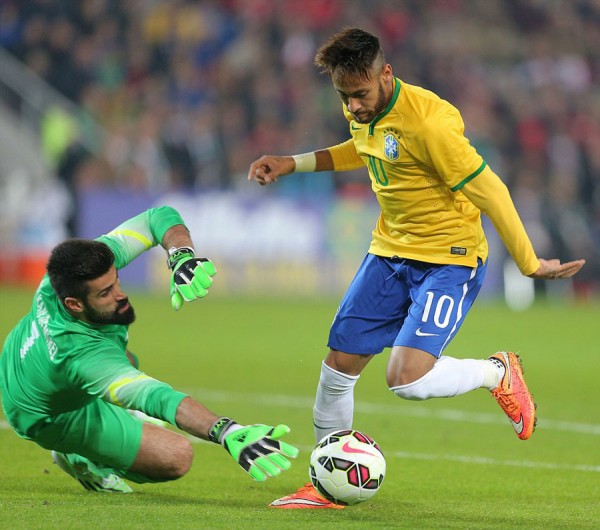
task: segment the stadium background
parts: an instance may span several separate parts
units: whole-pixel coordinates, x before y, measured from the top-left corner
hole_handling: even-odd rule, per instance
[[[478,0],[308,0],[116,1],[5,0],[0,5],[0,283],[32,285],[40,278],[49,248],[67,236],[94,237],[149,206],[167,203],[179,208],[191,228],[198,251],[214,260],[220,270],[214,293],[341,294],[366,250],[378,211],[365,170],[351,173],[297,175],[264,189],[245,180],[249,162],[264,153],[292,154],[342,142],[348,134],[340,103],[327,77],[317,73],[312,63],[315,50],[332,32],[346,25],[358,25],[379,35],[395,74],[405,82],[431,89],[457,106],[464,116],[467,136],[508,185],[536,249],[541,257],[588,260],[575,282],[536,284],[537,294],[586,299],[598,294],[600,263],[600,7],[599,1]],[[508,294],[513,307],[528,305],[534,286],[512,271],[504,249],[486,220],[491,246],[489,277],[481,296]],[[156,249],[123,272],[128,285],[165,289],[164,254]]]
[[[291,469],[276,479],[255,485],[219,446],[195,442],[195,464],[183,481],[135,486],[135,496],[92,496],[51,463],[48,452],[17,437],[0,412],[0,529],[161,528],[393,529],[438,528],[598,528],[600,411],[596,405],[600,356],[594,331],[599,323],[599,107],[600,3],[596,0],[339,0],[317,1],[0,0],[0,337],[4,337],[27,310],[50,246],[69,235],[94,236],[148,206],[165,202],[178,206],[191,226],[198,249],[216,261],[220,272],[207,300],[173,312],[166,295],[164,252],[156,250],[123,271],[122,277],[139,315],[129,345],[141,358],[144,371],[199,399],[211,409],[245,423],[287,423],[301,455]],[[341,141],[347,133],[340,105],[328,79],[317,74],[311,63],[314,50],[330,33],[348,23],[380,34],[395,73],[407,82],[429,87],[461,108],[469,137],[509,186],[540,256],[588,259],[575,282],[535,282],[540,301],[548,293],[556,303],[537,303],[519,313],[502,304],[506,253],[490,228],[491,262],[484,293],[446,352],[459,358],[481,358],[500,348],[521,352],[541,419],[533,439],[522,444],[492,399],[480,392],[421,403],[400,402],[384,385],[386,354],[374,358],[356,388],[355,427],[373,436],[384,449],[388,465],[385,484],[374,500],[343,511],[270,510],[266,504],[306,482],[308,457],[313,446],[312,405],[329,326],[341,293],[366,250],[377,211],[364,173],[297,176],[263,189],[246,181],[248,163],[263,152],[292,153]],[[529,304],[530,283],[509,272],[513,307]],[[158,290],[130,294],[130,285]]]

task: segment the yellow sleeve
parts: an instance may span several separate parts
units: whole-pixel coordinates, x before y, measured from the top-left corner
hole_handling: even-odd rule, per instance
[[[484,160],[464,135],[464,124],[460,113],[453,107],[449,105],[440,112],[434,114],[424,121],[419,135],[414,138],[414,142],[418,149],[416,155],[427,165],[433,167],[435,171],[446,183],[451,188],[457,186],[466,178],[472,177],[485,166]]]
[[[491,220],[510,254],[523,275],[529,275],[533,273],[539,268],[540,264],[535,252],[511,198],[507,187],[501,180],[487,165],[475,178],[465,182],[463,186],[458,189]],[[456,187],[452,191],[459,191]]]
[[[342,143],[328,148],[331,155],[334,166],[334,171],[347,171],[357,169],[365,165],[363,161],[357,153],[353,139],[350,139]]]

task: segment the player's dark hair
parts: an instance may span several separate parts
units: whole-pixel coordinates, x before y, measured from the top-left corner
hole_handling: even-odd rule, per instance
[[[359,75],[363,79],[370,79],[373,67],[378,59],[383,67],[385,63],[385,57],[378,38],[370,33],[355,27],[346,27],[329,38],[327,42],[320,47],[316,53],[314,63],[323,73],[327,73],[331,76]]]
[[[52,251],[46,266],[51,284],[59,299],[63,302],[67,296],[85,300],[89,292],[88,281],[96,279],[106,273],[114,263],[114,255],[107,245],[98,241],[74,238],[66,241],[56,246]]]

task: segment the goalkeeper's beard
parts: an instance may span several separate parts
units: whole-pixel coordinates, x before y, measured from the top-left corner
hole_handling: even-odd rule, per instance
[[[115,311],[108,311],[106,312],[98,311],[91,307],[87,302],[83,302],[86,312],[89,321],[95,324],[105,325],[110,324],[129,325],[135,321],[135,314],[133,306],[129,303],[128,299],[120,301]],[[120,309],[130,304],[126,311],[121,312]]]

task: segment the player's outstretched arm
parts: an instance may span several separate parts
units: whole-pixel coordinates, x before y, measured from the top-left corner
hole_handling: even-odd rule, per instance
[[[269,184],[277,181],[278,177],[286,175],[295,172],[311,172],[330,171],[334,169],[334,163],[329,149],[322,149],[317,151],[290,156],[265,155],[253,162],[250,166],[248,173],[248,180],[253,180],[257,182],[261,185]]]
[[[262,481],[292,467],[289,458],[295,458],[298,454],[298,449],[280,439],[291,430],[286,425],[278,425],[274,427],[266,425],[255,425],[243,426],[226,417],[218,417],[203,405],[190,397],[186,397],[180,404],[177,410],[176,419],[177,426],[192,435],[212,441],[221,445],[228,451],[237,463],[257,481]]]
[[[286,156],[264,155],[250,164],[248,175],[248,180],[254,180],[261,185],[266,185],[277,181],[278,177],[286,175],[295,171],[296,165],[292,156]]]
[[[213,284],[212,276],[217,272],[214,265],[208,258],[196,257],[189,231],[184,225],[175,225],[165,232],[161,245],[168,251],[169,257],[167,263],[172,272],[170,286],[170,297],[172,306],[177,312],[182,306],[184,301],[191,301],[206,296],[208,288]]]
[[[280,440],[284,435],[290,432],[290,428],[286,425],[280,424],[275,427],[261,424],[243,426],[226,417],[220,417],[212,426],[209,432],[209,440],[222,445],[231,455],[236,462],[256,481],[263,481],[270,477],[278,476],[283,470],[287,470],[292,466],[288,458],[296,458],[299,452],[297,448]]]
[[[539,259],[540,265],[536,272],[535,272],[529,276],[536,279],[564,279],[572,277],[582,268],[585,263],[584,259],[576,260],[564,263],[561,263],[559,259],[550,259],[552,260]]]
[[[182,307],[184,300],[188,302],[206,296],[208,288],[213,284],[212,276],[216,273],[216,269],[213,263],[207,258],[201,258],[196,256],[193,248],[189,247],[172,247],[169,251],[168,265],[172,272],[170,286],[170,295],[172,307],[177,311]]]

